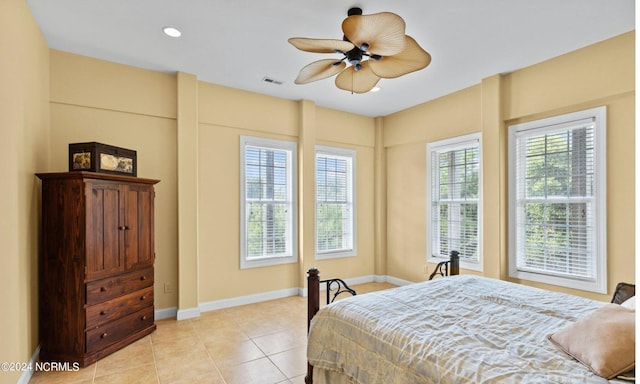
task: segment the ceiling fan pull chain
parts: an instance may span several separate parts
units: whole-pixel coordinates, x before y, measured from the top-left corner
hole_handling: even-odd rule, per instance
[[[351,93],[353,96],[354,92],[354,77],[355,77],[352,73],[351,80]]]

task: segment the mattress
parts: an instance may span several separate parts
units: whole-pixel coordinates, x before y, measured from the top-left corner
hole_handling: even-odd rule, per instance
[[[546,337],[606,303],[566,294],[557,293],[499,280],[469,275],[459,275],[356,296],[338,301],[321,309],[312,320],[309,332],[307,356],[314,369],[314,384],[332,383],[386,384],[429,383],[451,384],[462,383],[608,383],[608,381],[592,373],[583,365],[559,350]]]

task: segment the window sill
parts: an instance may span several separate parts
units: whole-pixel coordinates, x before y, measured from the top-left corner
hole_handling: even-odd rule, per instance
[[[315,258],[317,260],[333,259],[342,258],[352,257],[356,256],[356,254],[355,250],[351,250],[347,251],[326,252],[322,253],[316,253]]]
[[[605,278],[600,281],[596,280],[582,280],[563,277],[523,271],[513,269],[509,271],[509,277],[511,278],[535,282],[557,286],[580,290],[603,294],[607,294],[607,286]]]
[[[264,267],[285,264],[295,263],[298,261],[297,256],[289,256],[285,257],[276,257],[261,259],[253,260],[249,260],[241,259],[240,265],[240,269],[247,269]]]

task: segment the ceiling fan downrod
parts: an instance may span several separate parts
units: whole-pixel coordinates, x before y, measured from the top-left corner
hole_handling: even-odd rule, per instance
[[[349,9],[347,14],[349,15],[347,16],[358,15],[362,15],[362,9],[358,7],[353,7]]]

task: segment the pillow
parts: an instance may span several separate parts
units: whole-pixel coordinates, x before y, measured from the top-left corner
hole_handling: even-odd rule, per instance
[[[634,296],[621,303],[620,305],[624,307],[635,311],[635,296]]]
[[[593,373],[606,379],[610,379],[635,367],[635,312],[616,304],[607,304],[595,310],[562,330],[548,336],[548,339],[562,350],[588,367]]]
[[[635,295],[635,286],[636,285],[622,282],[617,284],[611,303],[620,304],[629,298]]]

